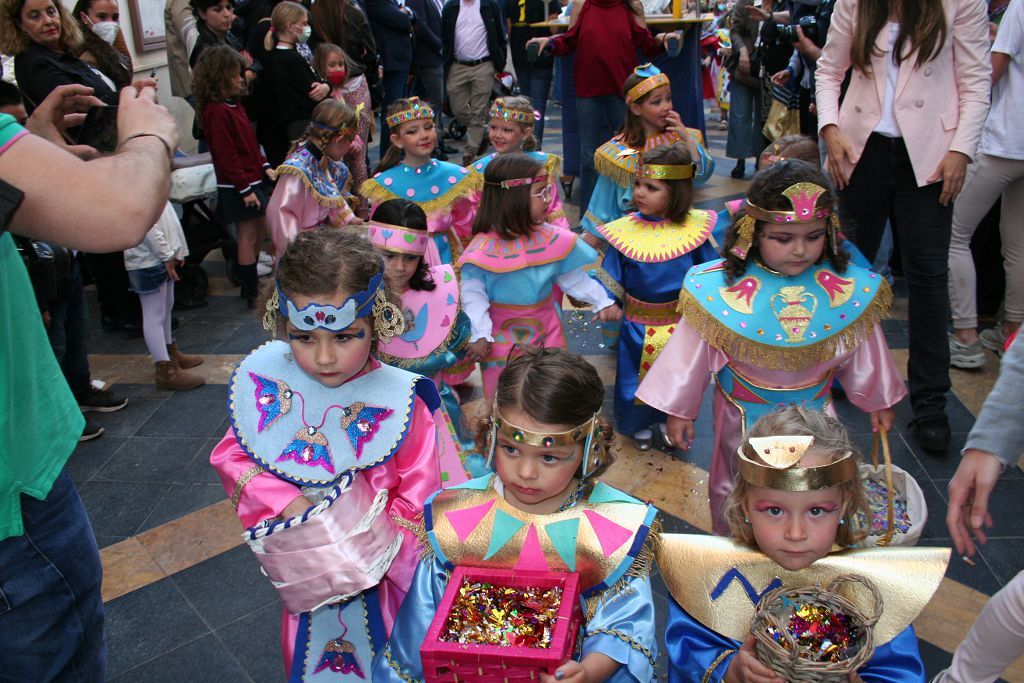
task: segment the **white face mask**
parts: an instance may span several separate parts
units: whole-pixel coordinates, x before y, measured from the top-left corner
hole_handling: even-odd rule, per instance
[[[298,42],[303,43],[307,43],[311,36],[312,31],[311,27],[308,25],[302,29],[300,34],[298,37]]]
[[[97,22],[92,24],[91,29],[98,37],[109,45],[113,45],[119,31],[119,23],[112,21]]]

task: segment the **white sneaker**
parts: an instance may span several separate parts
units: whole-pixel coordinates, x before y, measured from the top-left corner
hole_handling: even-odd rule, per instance
[[[986,357],[982,344],[977,341],[969,345],[959,342],[952,334],[948,334],[948,341],[950,356],[950,363],[952,367],[964,369],[974,369],[984,367]]]
[[[273,257],[266,252],[260,251],[258,258],[258,262],[269,266],[273,266],[274,261]]]
[[[979,335],[980,345],[993,352],[998,356],[1002,356],[1006,340],[1006,336],[1003,332],[1002,322],[999,322],[994,327],[982,331]]]
[[[271,275],[273,272],[273,267],[261,261],[257,263],[257,273],[258,277],[263,277]]]

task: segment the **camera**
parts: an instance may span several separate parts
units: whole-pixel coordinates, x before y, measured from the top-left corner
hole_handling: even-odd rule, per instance
[[[796,29],[799,26],[805,36],[810,40],[820,47],[823,46],[823,41],[819,44],[819,29],[817,16],[803,16],[794,24],[776,24],[779,34],[779,40],[790,43],[795,43],[799,41],[799,36]]]

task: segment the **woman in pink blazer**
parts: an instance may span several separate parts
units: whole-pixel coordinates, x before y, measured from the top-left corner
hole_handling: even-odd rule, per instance
[[[916,439],[925,451],[945,453],[949,447],[950,433],[944,398],[949,387],[947,263],[951,232],[952,202],[962,187],[965,171],[974,154],[989,105],[990,77],[988,26],[985,3],[980,0],[838,0],[815,77],[819,130],[828,147],[827,169],[840,191],[841,203],[863,253],[873,261],[887,221],[891,222],[899,246],[909,291],[910,356],[908,373]],[[851,67],[850,81],[841,108],[839,103],[842,80]]]

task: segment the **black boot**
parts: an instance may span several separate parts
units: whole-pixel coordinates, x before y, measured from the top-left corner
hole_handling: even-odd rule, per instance
[[[745,174],[745,159],[738,159],[735,166],[731,172],[731,177],[736,179],[740,179],[744,178]]]
[[[241,287],[240,296],[246,300],[248,308],[255,308],[255,303],[259,290],[257,268],[256,264],[243,265],[239,264],[238,269],[241,281]]]

